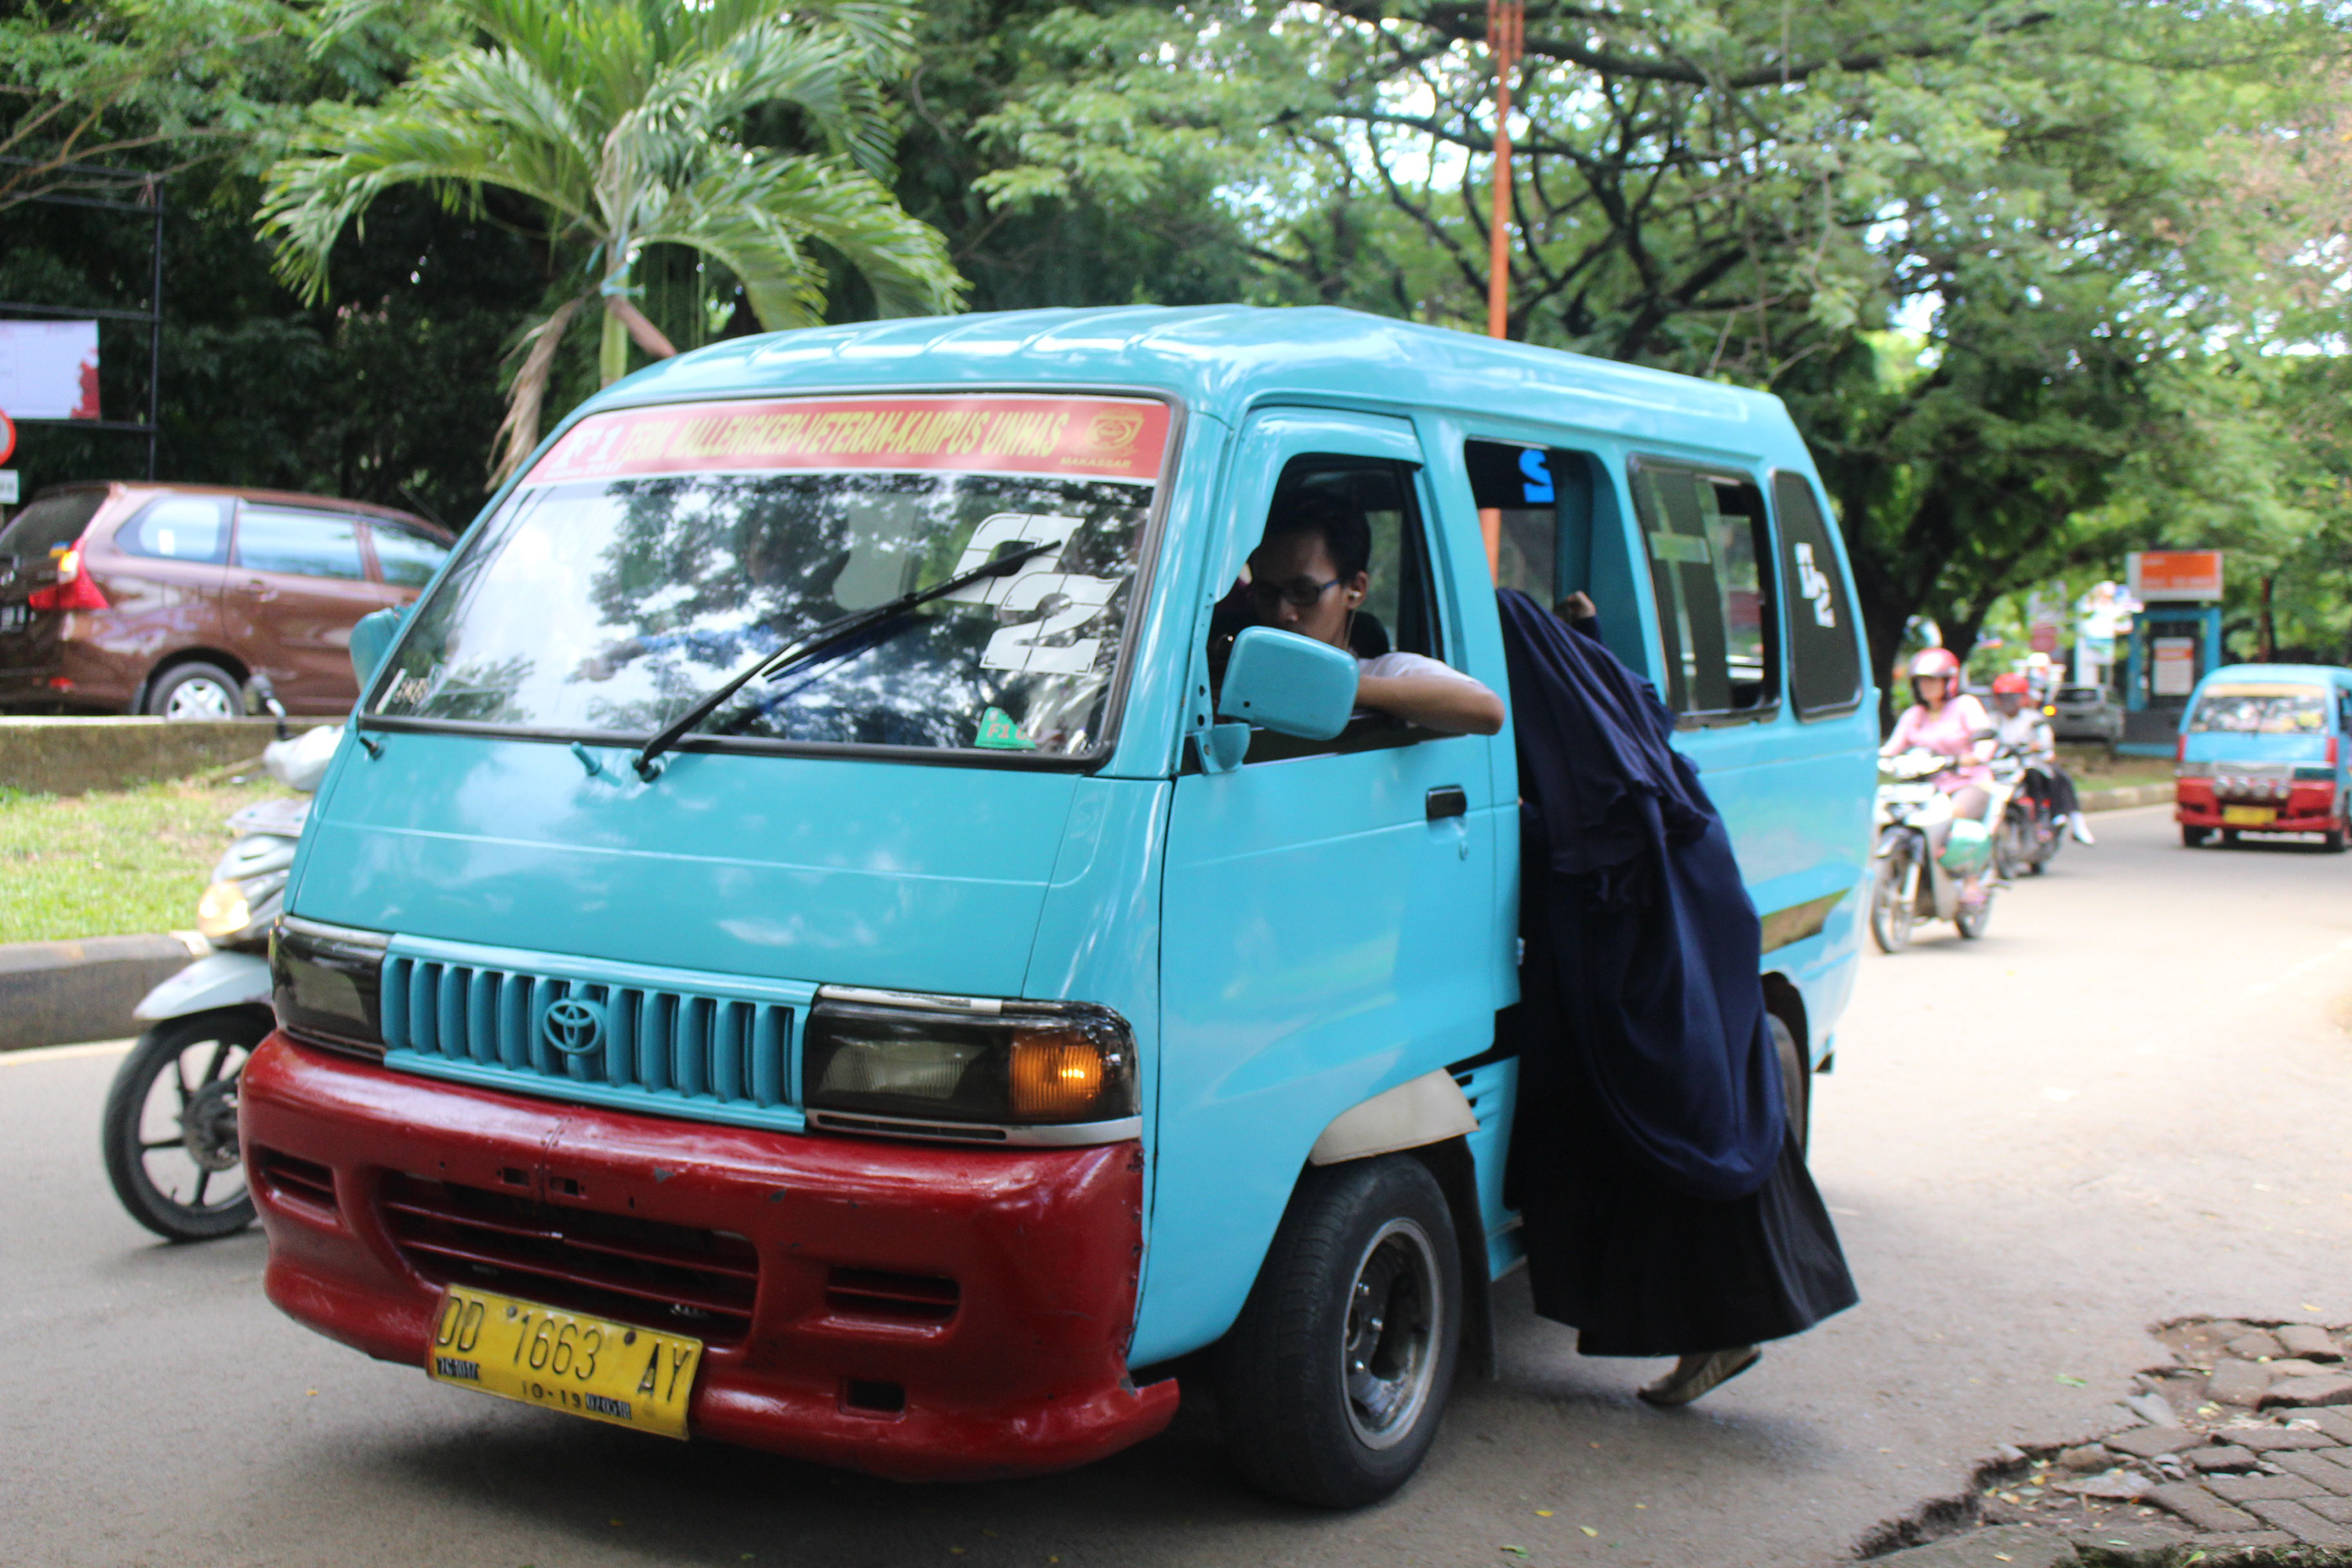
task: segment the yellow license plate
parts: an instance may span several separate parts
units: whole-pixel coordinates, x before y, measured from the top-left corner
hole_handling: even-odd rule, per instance
[[[454,1285],[445,1291],[426,1365],[429,1377],[532,1405],[683,1439],[687,1436],[687,1409],[703,1348],[699,1340],[634,1327]]]
[[[2225,825],[2242,826],[2266,826],[2275,822],[2278,814],[2276,808],[2242,805],[2227,805],[2222,808],[2222,820]]]

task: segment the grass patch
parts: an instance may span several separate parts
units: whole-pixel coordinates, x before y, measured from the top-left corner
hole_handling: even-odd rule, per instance
[[[2060,763],[2074,780],[2079,790],[2086,791],[2158,784],[2169,784],[2174,779],[2174,763],[2169,757],[2154,758],[2124,754],[2111,754],[2099,745],[2061,745],[2057,748]]]
[[[69,939],[189,929],[210,870],[232,841],[225,819],[242,806],[289,793],[272,781],[239,784],[201,775],[195,779],[150,784],[129,790],[61,798],[0,788],[0,942]]]

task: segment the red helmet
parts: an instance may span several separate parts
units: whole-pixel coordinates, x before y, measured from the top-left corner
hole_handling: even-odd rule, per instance
[[[2030,685],[2025,676],[2020,673],[2007,673],[1996,677],[1991,685],[1991,691],[1997,695],[2008,694],[2025,695],[2030,694]]]
[[[1908,668],[1908,676],[1915,680],[1929,678],[1958,679],[1962,671],[1958,659],[1949,649],[1938,647],[1926,649],[1915,656]]]

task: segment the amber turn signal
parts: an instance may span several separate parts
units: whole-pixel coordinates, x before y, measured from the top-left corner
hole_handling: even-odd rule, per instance
[[[1010,1063],[1011,1099],[1015,1113],[1027,1119],[1084,1121],[1094,1109],[1104,1087],[1105,1065],[1100,1046],[1085,1032],[1055,1030],[1020,1033],[1014,1037]]]

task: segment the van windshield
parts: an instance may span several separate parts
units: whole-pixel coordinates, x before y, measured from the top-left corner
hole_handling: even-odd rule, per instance
[[[1031,544],[1051,545],[1006,576],[980,581],[749,685],[705,721],[698,734],[763,742],[965,750],[1066,758],[1097,752],[1127,632],[1169,418],[1162,404],[1105,398],[967,396],[708,405],[597,416],[573,427],[491,520],[472,533],[403,638],[369,710],[381,717],[639,741],[658,731],[729,679],[818,629]]]
[[[2250,734],[2306,734],[2323,732],[2327,727],[2327,701],[2326,689],[2317,686],[2264,682],[2210,686],[2200,698],[2188,721],[2187,731]]]

